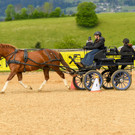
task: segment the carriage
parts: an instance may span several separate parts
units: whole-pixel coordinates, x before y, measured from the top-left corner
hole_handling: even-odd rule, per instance
[[[70,62],[74,62],[77,67],[78,67],[78,71],[76,71],[76,76],[73,77],[73,83],[76,88],[80,90],[86,90],[84,89],[91,90],[93,84],[95,80],[95,78],[97,78],[99,79],[100,87],[102,87],[105,89],[110,89],[125,90],[129,88],[131,84],[132,80],[132,73],[131,75],[132,70],[134,67],[134,57],[133,53],[126,53],[120,54],[120,53],[116,47],[108,47],[110,48],[105,47],[104,49],[95,54],[94,58],[95,64],[96,66],[92,68],[82,68],[77,64],[76,59],[78,58],[82,59],[79,54],[74,54],[73,58],[72,56],[68,57],[73,61]],[[130,59],[128,59],[128,62],[124,60],[120,59],[122,55],[126,56],[130,56]],[[127,68],[121,69],[122,66]]]

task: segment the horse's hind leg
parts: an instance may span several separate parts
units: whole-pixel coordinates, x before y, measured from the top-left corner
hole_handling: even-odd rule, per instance
[[[32,89],[32,87],[27,85],[22,82],[22,72],[18,72],[20,73],[17,73],[18,80],[21,85],[25,88],[30,89]]]
[[[41,91],[43,87],[49,79],[49,72],[50,68],[49,67],[45,67],[43,70],[45,78],[45,79],[41,85],[40,86],[38,90]]]
[[[66,78],[65,80],[65,76],[63,72],[58,68],[56,69],[54,69],[57,73],[63,80],[65,86],[69,89],[70,88],[68,84]]]

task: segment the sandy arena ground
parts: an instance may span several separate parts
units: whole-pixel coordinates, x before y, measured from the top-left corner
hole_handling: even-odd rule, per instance
[[[38,87],[42,82],[44,78],[42,72],[33,72],[29,73],[25,73],[23,78],[23,82],[33,87],[33,90],[27,90],[22,87],[17,81],[17,77],[14,78],[9,84],[5,94],[0,94],[0,135],[135,135],[135,80],[135,76],[133,79],[132,85],[127,91],[105,90],[101,92],[93,93],[86,91],[69,90],[64,86],[63,82],[59,76],[55,72],[50,72],[50,79],[41,92],[37,92]],[[3,86],[9,73],[0,73],[0,90]],[[69,84],[71,84],[72,76],[66,75]]]

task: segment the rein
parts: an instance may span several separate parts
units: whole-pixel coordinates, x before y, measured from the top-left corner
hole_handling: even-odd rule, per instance
[[[35,64],[43,65],[52,66],[59,67],[64,70],[66,70],[66,68],[67,68],[73,71],[73,72],[77,72],[75,70],[71,68],[66,66],[62,66],[51,64],[47,64],[48,62],[57,61],[59,60],[56,60],[49,61],[42,63],[38,63],[32,60],[32,62],[37,63]],[[15,61],[17,60],[13,61],[15,60],[10,60],[10,63],[21,64],[21,65],[30,66],[37,67],[41,69],[44,69],[46,67],[42,67],[38,66],[25,63],[19,62],[21,61]],[[61,72],[68,73],[70,72],[63,71]],[[56,69],[55,71],[57,71]],[[31,60],[31,59],[30,58],[30,60]]]

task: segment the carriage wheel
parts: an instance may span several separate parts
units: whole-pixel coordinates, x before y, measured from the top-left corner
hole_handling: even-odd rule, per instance
[[[83,84],[83,75],[79,75],[79,73],[77,76],[73,77],[73,83],[76,88],[80,90],[85,90],[85,88]]]
[[[113,87],[111,79],[112,73],[111,74],[110,70],[106,70],[102,72],[103,82],[103,88],[106,89],[113,89]]]
[[[91,89],[96,78],[100,79],[99,80],[100,86],[101,88],[103,80],[102,77],[102,75],[98,72],[96,70],[92,70],[90,71],[89,71],[85,74],[83,79],[84,85],[84,86],[87,90],[91,90]]]
[[[123,70],[118,70],[114,72],[111,79],[112,80],[112,84],[115,89],[120,90],[125,90],[129,88],[131,84],[132,80],[131,76],[127,71]]]

